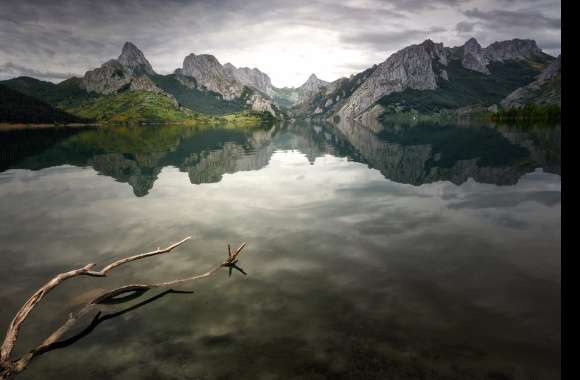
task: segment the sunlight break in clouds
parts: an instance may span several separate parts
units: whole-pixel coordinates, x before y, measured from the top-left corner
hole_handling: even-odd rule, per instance
[[[552,0],[492,0],[413,0],[409,1],[355,0],[338,2],[326,0],[293,1],[271,0],[246,1],[238,0],[205,1],[193,0],[174,0],[162,2],[147,0],[114,1],[56,0],[49,3],[42,0],[0,2],[0,80],[26,74],[41,79],[59,81],[73,73],[80,76],[111,58],[118,56],[123,43],[129,39],[141,48],[158,73],[167,74],[181,66],[183,58],[191,52],[214,54],[222,64],[230,62],[237,66],[256,67],[269,74],[275,86],[299,86],[312,73],[327,81],[354,74],[383,61],[392,53],[404,47],[430,38],[447,46],[459,45],[474,35],[484,46],[497,40],[516,38],[533,38],[548,54],[557,55],[561,47],[560,2]]]

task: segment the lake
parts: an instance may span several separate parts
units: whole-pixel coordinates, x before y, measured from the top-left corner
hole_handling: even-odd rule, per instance
[[[529,127],[420,123],[364,127],[345,123],[330,125],[311,122],[255,128],[166,126],[61,128],[1,131],[0,176],[0,327],[4,330],[23,301],[55,274],[96,262],[99,268],[119,258],[164,247],[191,235],[193,239],[169,254],[127,264],[104,278],[74,278],[48,295],[23,326],[15,354],[19,355],[40,343],[72,313],[101,291],[130,283],[166,281],[205,271],[225,260],[227,244],[249,243],[238,264],[247,274],[227,272],[174,288],[194,293],[150,291],[128,302],[107,307],[110,317],[71,343],[37,357],[17,379],[496,379],[559,379],[561,350],[561,225],[560,126]],[[83,331],[95,315],[89,315],[71,334]]]

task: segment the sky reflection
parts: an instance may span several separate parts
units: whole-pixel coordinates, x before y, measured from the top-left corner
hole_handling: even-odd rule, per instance
[[[5,326],[21,302],[52,274],[91,262],[106,263],[117,258],[166,245],[192,234],[192,241],[171,254],[132,264],[104,279],[77,279],[51,294],[26,325],[18,349],[22,351],[49,333],[63,318],[96,291],[135,281],[162,281],[202,272],[224,259],[226,243],[249,242],[240,263],[249,276],[223,271],[214,279],[180,287],[195,293],[167,296],[99,325],[94,332],[69,347],[40,356],[19,378],[26,379],[67,378],[169,378],[250,378],[254,379],[430,377],[435,378],[559,378],[560,347],[560,179],[552,163],[519,173],[513,184],[480,183],[470,177],[458,184],[436,177],[418,186],[385,178],[385,171],[370,164],[384,161],[356,141],[381,142],[406,154],[408,148],[384,141],[306,129],[302,130],[285,129],[254,140],[237,140],[246,153],[228,147],[227,139],[208,153],[199,148],[195,161],[175,158],[181,155],[179,146],[160,159],[159,173],[145,196],[136,196],[132,187],[89,165],[73,166],[68,164],[36,170],[12,169],[0,174],[0,238],[2,248],[0,325]],[[207,183],[192,183],[190,173],[201,168],[220,175]],[[511,168],[509,159],[494,168]],[[30,163],[43,155],[25,158]],[[240,165],[252,161],[257,167]]]

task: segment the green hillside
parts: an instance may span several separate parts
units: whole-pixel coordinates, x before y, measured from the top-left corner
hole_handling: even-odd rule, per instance
[[[447,66],[438,66],[436,71],[443,69],[447,71],[449,80],[438,79],[438,88],[434,90],[418,90],[408,89],[404,91],[390,94],[381,98],[377,103],[387,108],[386,113],[408,112],[413,110],[425,114],[468,106],[475,105],[487,106],[499,103],[503,98],[516,89],[530,83],[541,71],[544,66],[542,62],[509,61],[502,63],[492,62],[489,66],[491,76],[463,68],[459,60],[450,60]]]
[[[66,80],[57,84],[51,82],[43,81],[29,77],[22,76],[17,78],[1,81],[0,84],[4,85],[23,94],[33,97],[53,106],[59,108],[64,109],[77,106],[87,101],[97,98],[97,94],[87,92],[81,88],[80,83],[81,79],[74,77]]]
[[[93,100],[67,110],[71,113],[86,118],[92,118],[98,121],[107,122],[176,122],[203,117],[184,108],[176,106],[171,98],[163,94],[156,93],[145,91],[126,91],[124,92],[102,96]]]
[[[195,88],[191,89],[187,87],[178,80],[174,74],[168,75],[158,75],[151,77],[155,84],[161,89],[174,96],[181,105],[190,109],[196,112],[212,115],[223,115],[242,111],[246,108],[243,100],[229,101],[223,99],[221,95],[210,91],[201,91]]]
[[[0,84],[0,122],[9,123],[72,123],[87,122],[85,118],[76,116],[55,108],[48,104],[40,100]]]

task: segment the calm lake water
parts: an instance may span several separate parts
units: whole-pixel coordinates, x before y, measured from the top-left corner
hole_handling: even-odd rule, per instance
[[[129,283],[171,280],[206,271],[225,259],[227,244],[249,243],[239,263],[248,274],[222,272],[218,276],[175,288],[194,292],[187,294],[151,290],[135,300],[105,309],[110,317],[72,344],[37,357],[17,379],[560,379],[561,307],[561,192],[559,127],[517,128],[470,125],[392,125],[368,128],[345,124],[334,126],[313,123],[249,129],[170,126],[21,130],[0,133],[0,304],[0,326],[3,330],[25,299],[54,274],[94,262],[99,265],[170,244],[190,235],[192,240],[174,252],[123,266],[106,278],[74,278],[52,292],[25,323],[15,354],[23,353],[48,336],[70,314],[101,291]],[[72,332],[79,332],[91,322],[92,314]]]

